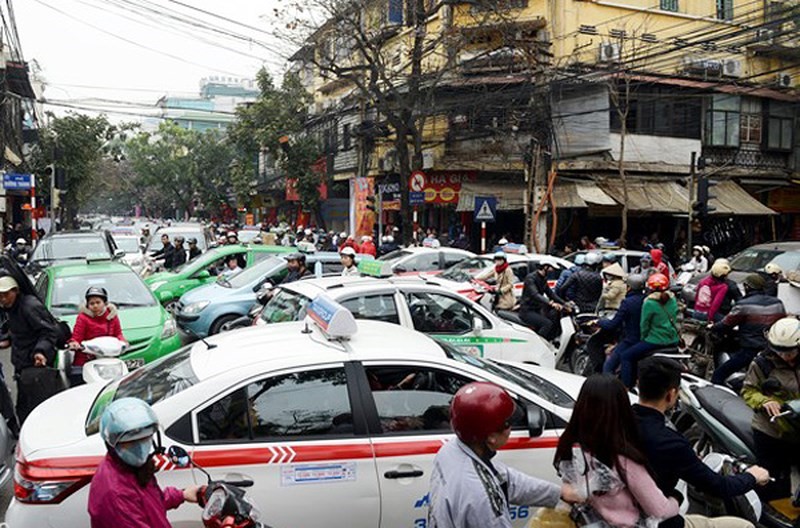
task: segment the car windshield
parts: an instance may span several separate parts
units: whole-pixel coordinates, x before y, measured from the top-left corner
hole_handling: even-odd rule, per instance
[[[136,370],[118,382],[113,382],[106,386],[96,398],[88,415],[85,429],[87,436],[98,432],[100,419],[105,409],[112,401],[127,397],[137,398],[153,405],[183,391],[200,381],[191,367],[191,350],[193,345],[189,345],[171,354],[163,357]]]
[[[139,246],[140,242],[138,237],[132,236],[126,237],[115,237],[114,239],[117,246],[128,254],[135,254],[139,252]]]
[[[185,240],[184,247],[188,248],[188,239],[195,238],[198,242],[198,247],[201,251],[205,251],[207,247],[203,232],[198,230],[188,230],[184,231],[177,230],[166,232],[156,232],[152,237],[148,245],[147,250],[149,252],[159,251],[163,246],[161,239],[161,235],[164,234],[168,235],[170,242],[174,243],[175,237],[182,236]]]
[[[401,259],[412,254],[412,252],[405,250],[396,250],[382,256],[377,260],[388,262],[392,265],[396,263]]]
[[[41,260],[45,261],[52,260],[83,260],[90,254],[101,254],[110,256],[109,249],[101,234],[96,236],[59,236],[44,238],[37,246],[33,254],[32,261]]]
[[[274,323],[299,320],[305,316],[306,308],[312,300],[300,294],[281,287],[270,300],[265,307],[261,314],[261,319],[267,323]]]
[[[789,251],[776,256],[771,262],[778,265],[785,272],[789,271],[800,270],[800,251]]]
[[[441,278],[457,282],[466,282],[470,280],[479,272],[484,270],[492,264],[491,259],[480,257],[472,257],[464,260],[444,270],[440,276]]]
[[[747,249],[735,256],[731,262],[731,267],[734,271],[749,272],[753,272],[763,269],[765,265],[784,252],[780,250],[770,249]]]
[[[78,313],[79,307],[84,300],[85,293],[89,287],[95,286],[105,288],[108,293],[110,303],[114,304],[119,308],[153,306],[157,304],[151,292],[136,273],[131,271],[101,274],[57,277],[54,282],[51,295],[50,308],[57,316],[69,315]]]
[[[575,402],[570,395],[554,384],[524,369],[510,364],[498,363],[461,352],[450,344],[438,341],[449,358],[481,369],[501,378],[510,380],[553,404],[566,408],[572,408]]]
[[[260,280],[273,274],[286,266],[286,260],[278,257],[269,257],[264,260],[254,265],[250,266],[233,276],[227,279],[220,277],[221,285],[235,289],[242,288],[248,286],[252,283]]]

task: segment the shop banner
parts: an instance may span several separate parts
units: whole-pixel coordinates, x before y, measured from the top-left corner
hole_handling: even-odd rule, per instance
[[[415,173],[416,178],[412,177],[409,181],[409,190],[413,192],[420,192],[424,193],[424,204],[431,204],[457,205],[462,183],[471,183],[477,181],[477,171],[431,171],[423,174],[422,172]]]
[[[368,202],[367,198],[374,195],[375,183],[373,178],[359,177],[353,178],[353,200],[355,208],[355,235],[358,237],[366,235],[372,235],[375,221],[375,216],[373,211],[367,209]]]

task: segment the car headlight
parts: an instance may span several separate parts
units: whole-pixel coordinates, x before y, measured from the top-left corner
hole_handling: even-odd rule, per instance
[[[171,338],[177,334],[177,327],[176,323],[174,319],[170,317],[165,321],[161,336],[161,340]]]
[[[187,315],[193,315],[198,313],[205,309],[210,304],[210,300],[204,300],[200,301],[186,305],[180,312]]]
[[[151,292],[156,290],[168,282],[163,280],[161,281],[157,281],[151,284],[150,285]]]

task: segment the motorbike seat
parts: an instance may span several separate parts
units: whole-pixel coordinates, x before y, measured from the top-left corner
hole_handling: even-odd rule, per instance
[[[712,416],[726,427],[752,451],[755,450],[751,423],[753,415],[752,409],[748,407],[742,398],[720,387],[710,385],[694,389],[694,395],[700,403]]]
[[[507,310],[497,310],[496,313],[497,316],[506,321],[525,326],[525,323],[520,319],[519,315],[515,312]]]
[[[648,353],[651,355],[660,355],[662,356],[677,355],[680,353],[677,346],[665,346],[654,349]]]

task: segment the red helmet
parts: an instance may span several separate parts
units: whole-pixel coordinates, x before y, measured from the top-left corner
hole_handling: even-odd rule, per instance
[[[647,281],[647,286],[650,290],[658,292],[666,291],[669,287],[670,282],[667,276],[661,273],[657,273],[649,277]]]
[[[474,442],[486,440],[491,433],[499,432],[506,428],[515,408],[515,403],[505,390],[495,384],[487,382],[473,382],[462,387],[455,395],[451,404],[451,424],[458,438],[465,442]]]

